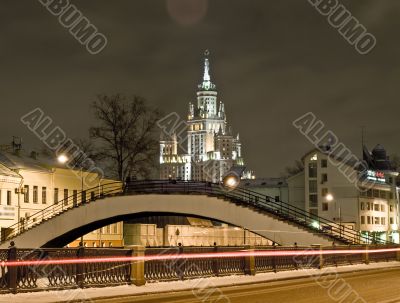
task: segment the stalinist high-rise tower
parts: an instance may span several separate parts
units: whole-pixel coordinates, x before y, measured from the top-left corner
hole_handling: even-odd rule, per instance
[[[189,103],[189,107],[185,134],[184,138],[178,138],[176,134],[168,137],[162,135],[160,141],[160,175],[162,179],[169,179],[196,180],[216,182],[221,181],[225,174],[231,170],[242,171],[244,168],[244,162],[242,156],[241,145],[238,134],[233,135],[230,127],[227,122],[224,102],[218,100],[218,93],[215,85],[211,79],[209,53],[210,52],[206,51],[204,61],[204,72],[202,82],[198,85],[197,96],[197,101],[193,103]]]

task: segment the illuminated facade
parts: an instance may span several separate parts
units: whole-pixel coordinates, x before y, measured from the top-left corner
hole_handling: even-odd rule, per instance
[[[218,93],[216,89],[216,85],[211,81],[210,70],[210,64],[207,51],[204,61],[204,73],[202,83],[198,85],[197,100],[195,103],[189,103],[188,117],[187,118],[184,140],[178,140],[176,133],[166,139],[163,134],[160,140],[160,175],[162,179],[203,180],[213,182],[219,182],[229,170],[234,166],[243,167],[244,165],[239,135],[233,135],[232,131],[227,122],[224,103],[218,100]]]
[[[57,203],[64,203],[67,199],[78,195],[82,188],[82,177],[85,180],[83,190],[85,190],[87,199],[89,199],[99,185],[114,182],[113,180],[105,179],[96,173],[69,169],[63,165],[46,157],[42,157],[37,153],[34,152],[26,154],[23,150],[16,149],[14,150],[10,147],[0,151],[0,227],[2,234],[7,234],[9,226],[19,222],[21,226],[34,214]],[[123,246],[122,227],[122,221],[114,224],[106,226],[83,236],[84,245],[90,247],[96,246],[115,247]],[[69,244],[71,247],[78,246],[80,238]]]
[[[386,152],[381,145],[377,145],[370,153],[364,146],[363,162],[368,171],[357,169],[355,162],[347,161],[334,156],[330,152],[316,149],[306,154],[303,158],[305,170],[298,175],[303,175],[305,209],[311,213],[359,231],[364,235],[370,237],[371,242],[378,238],[399,243],[399,199],[398,195],[399,189],[396,184],[397,172],[392,170]],[[356,176],[356,182],[349,181],[349,176]]]

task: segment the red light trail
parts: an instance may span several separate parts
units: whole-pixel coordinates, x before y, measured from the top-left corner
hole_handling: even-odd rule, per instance
[[[10,261],[4,261],[0,262],[0,266],[32,266],[55,265],[75,264],[96,263],[130,262],[139,261],[168,260],[197,259],[220,258],[249,257],[248,256],[262,257],[305,256],[328,255],[344,255],[372,253],[377,253],[400,252],[400,248],[388,248],[384,249],[362,249],[324,250],[317,249],[313,250],[284,250],[280,251],[272,250],[248,251],[228,252],[211,253],[175,254],[152,255],[146,256],[112,257],[86,258],[54,259],[32,260]]]

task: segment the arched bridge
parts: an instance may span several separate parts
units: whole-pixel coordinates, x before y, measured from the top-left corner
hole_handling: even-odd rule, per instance
[[[89,190],[76,196],[72,196],[33,215],[23,224],[15,224],[8,229],[8,234],[2,236],[1,248],[7,247],[10,240],[15,241],[18,247],[34,248],[43,247],[61,247],[76,239],[80,236],[105,225],[143,215],[157,213],[196,216],[212,219],[248,229],[281,245],[292,245],[296,242],[300,245],[310,245],[314,244],[329,245],[335,242],[339,244],[358,244],[367,241],[360,236],[358,232],[342,227],[342,229],[335,223],[308,213],[303,210],[273,198],[240,187],[230,191],[220,185],[206,182],[195,182],[168,180],[160,181],[135,181],[123,186],[119,183],[113,183]]]

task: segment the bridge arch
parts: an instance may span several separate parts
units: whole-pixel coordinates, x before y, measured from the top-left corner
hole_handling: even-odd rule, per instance
[[[295,241],[299,245],[309,245],[313,244],[330,245],[333,241],[317,233],[312,233],[302,228],[254,208],[247,207],[230,201],[212,196],[192,194],[134,194],[108,197],[71,209],[37,225],[13,238],[18,247],[30,248],[63,246],[75,239],[80,235],[110,223],[116,222],[120,220],[146,213],[168,213],[180,215],[190,215],[212,219],[218,221],[224,222],[250,230],[281,245],[293,245]],[[0,248],[6,247],[9,243],[1,243]]]

